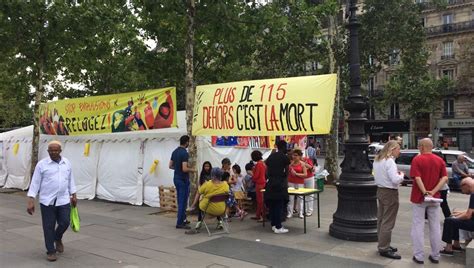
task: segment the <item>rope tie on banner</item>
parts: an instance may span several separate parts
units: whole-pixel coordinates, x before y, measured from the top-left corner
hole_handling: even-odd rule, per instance
[[[150,168],[149,173],[151,174],[155,173],[157,166],[159,162],[160,161],[155,159],[153,162],[153,163]]]
[[[16,155],[17,155],[19,148],[19,143],[18,142],[14,144],[13,147],[13,154]]]
[[[88,157],[89,156],[90,148],[90,143],[85,143],[84,146],[84,156]]]

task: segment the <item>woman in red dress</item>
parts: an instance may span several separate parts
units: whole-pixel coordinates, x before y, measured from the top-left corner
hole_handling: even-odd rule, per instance
[[[256,212],[256,216],[251,218],[260,222],[263,221],[264,213],[264,205],[262,189],[266,188],[265,187],[266,181],[266,170],[267,168],[262,158],[262,153],[256,150],[251,153],[252,160],[256,163],[253,169],[253,173],[252,180],[255,184],[256,197],[257,205]]]

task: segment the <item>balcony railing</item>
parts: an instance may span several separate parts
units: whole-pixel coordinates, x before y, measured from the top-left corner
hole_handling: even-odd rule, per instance
[[[444,60],[455,59],[455,55],[453,54],[449,55],[441,55],[441,60]]]
[[[453,5],[458,5],[473,2],[473,0],[446,0],[446,1],[443,5],[442,3],[438,4],[431,2],[433,1],[429,2],[427,1],[422,3],[418,3],[422,8],[423,10],[430,9],[434,9],[444,5],[448,6]]]
[[[425,30],[427,36],[432,36],[440,34],[457,32],[469,30],[474,30],[474,20],[469,20],[471,21],[466,21],[457,23],[445,24],[437,26],[431,27],[427,27]]]

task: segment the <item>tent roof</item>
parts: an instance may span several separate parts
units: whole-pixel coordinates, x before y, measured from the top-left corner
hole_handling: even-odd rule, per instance
[[[116,133],[98,134],[89,135],[67,136],[44,135],[40,135],[40,140],[49,140],[56,139],[62,141],[104,141],[102,140],[110,141],[133,140],[143,139],[166,138],[178,137],[186,134],[186,111],[177,111],[177,120],[178,128],[169,128],[143,131],[125,132]],[[31,141],[33,134],[33,125],[25,127],[2,133],[0,133],[0,141]]]

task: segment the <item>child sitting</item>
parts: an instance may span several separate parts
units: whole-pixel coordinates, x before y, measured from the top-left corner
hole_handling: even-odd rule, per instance
[[[254,200],[256,199],[255,184],[252,179],[253,174],[253,170],[252,172],[254,166],[253,162],[250,162],[245,165],[246,175],[243,180],[243,182],[244,188],[246,192],[246,196],[251,199]]]
[[[226,213],[226,217],[228,221],[230,221],[228,216],[229,214],[229,209],[231,208],[235,208],[239,216],[244,214],[240,208],[239,208],[236,200],[235,199],[234,194],[230,186],[229,197],[226,201],[226,207],[227,205]],[[230,173],[228,172],[223,172],[222,177],[222,181],[224,181],[231,185],[229,181],[230,179]],[[240,218],[243,219],[243,216]]]

